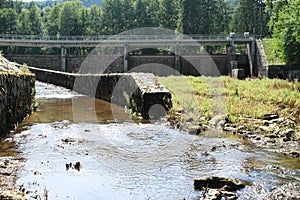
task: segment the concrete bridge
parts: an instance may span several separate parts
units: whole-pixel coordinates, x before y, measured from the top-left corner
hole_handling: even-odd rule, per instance
[[[190,61],[202,57],[210,57],[218,67],[221,75],[226,75],[230,74],[232,68],[243,68],[248,76],[257,75],[259,66],[257,55],[256,41],[255,37],[244,35],[240,36],[236,35],[227,36],[221,35],[183,35],[179,36],[173,35],[132,35],[100,36],[95,37],[85,36],[61,37],[42,36],[6,35],[0,35],[0,46],[33,47],[44,47],[48,48],[55,47],[61,49],[61,55],[4,55],[8,58],[19,63],[26,63],[31,66],[39,67],[67,72],[77,72],[85,59],[87,55],[67,55],[67,48],[94,47],[101,47],[102,51],[112,48],[115,50],[111,53],[115,55],[114,62],[102,67],[107,70],[99,73],[124,73],[129,71],[136,66],[148,63],[159,63],[169,66],[182,74],[195,75],[199,75],[192,65]],[[133,55],[129,53],[136,49],[143,49],[146,48],[160,48],[171,49],[171,54],[167,55]],[[223,48],[223,54],[210,55],[197,52],[202,46],[217,46]],[[239,52],[236,51],[238,46]],[[188,55],[190,59],[186,59]]]

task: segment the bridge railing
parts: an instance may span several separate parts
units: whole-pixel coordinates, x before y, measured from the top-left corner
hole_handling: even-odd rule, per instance
[[[110,35],[88,36],[50,36],[28,35],[18,35],[0,34],[0,40],[14,40],[18,41],[22,40],[41,41],[103,41],[107,40],[118,41],[136,41],[141,40],[145,41],[150,40],[185,40],[208,41],[212,40],[216,41],[233,40],[251,40],[256,38],[252,36],[245,37],[244,35],[235,35],[234,37],[230,37],[225,35],[178,35],[180,36],[172,35]]]

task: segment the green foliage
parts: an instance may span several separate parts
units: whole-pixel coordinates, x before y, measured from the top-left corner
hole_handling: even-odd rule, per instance
[[[17,28],[17,21],[18,17],[16,11],[14,9],[10,8],[4,8],[0,9],[0,22],[1,26],[0,33],[3,34],[12,34],[16,32]]]
[[[182,0],[180,6],[181,7],[180,11],[179,18],[182,22],[177,23],[183,27],[177,27],[177,28],[187,34],[217,34],[222,33],[227,31],[229,22],[228,13],[229,9],[228,5],[225,1],[209,0],[211,1],[199,0]]]
[[[285,63],[279,56],[279,55],[276,50],[275,42],[273,38],[265,38],[261,41],[263,41],[263,44],[267,59],[268,59],[268,63],[271,65],[284,65]]]
[[[81,27],[80,21],[81,23],[82,19],[80,19],[80,14],[83,8],[83,4],[79,1],[72,1],[70,2],[65,2],[62,6],[60,14],[60,35],[67,36],[74,36],[83,35],[83,29],[86,27]]]
[[[233,31],[241,34],[245,32],[249,32],[254,34],[258,34],[262,36],[264,36],[268,34],[269,33],[268,29],[267,24],[269,17],[268,13],[266,11],[266,6],[265,1],[261,0],[239,0],[233,14],[233,18],[231,26]]]
[[[300,24],[300,15],[299,10],[300,4],[300,0],[293,0],[289,1],[280,1],[276,3],[277,9],[272,18],[272,20],[274,23],[271,27],[273,29],[276,47],[277,51],[278,51],[281,58],[288,64],[300,64]]]

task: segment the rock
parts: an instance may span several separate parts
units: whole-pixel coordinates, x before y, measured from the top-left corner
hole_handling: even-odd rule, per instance
[[[26,200],[26,199],[22,193],[16,190],[8,190],[4,191],[0,191],[0,199],[3,200]]]
[[[67,137],[69,138],[61,139],[62,142],[67,143],[74,143],[78,142],[78,139],[74,138],[73,138]]]
[[[279,115],[277,114],[266,114],[263,116],[263,120],[272,120],[280,118],[279,117]]]
[[[201,196],[200,200],[221,200],[222,198],[222,194],[219,190],[215,189],[208,189],[204,191],[202,197]]]
[[[282,134],[284,136],[283,140],[286,141],[292,141],[294,139],[295,131],[294,129],[289,129],[285,130]]]
[[[216,189],[206,188],[203,192],[202,197],[198,199],[203,200],[219,200],[224,199],[229,200],[233,200],[237,199],[237,195],[233,192],[227,191],[224,189]]]
[[[237,195],[233,192],[228,191],[224,190],[221,191],[223,198],[224,196],[226,200],[233,200],[238,199]]]
[[[225,119],[226,116],[224,115],[217,115],[213,116],[209,122],[209,125],[212,127],[216,127],[216,128],[220,126],[223,126],[224,128],[225,123],[226,123],[224,119]]]
[[[55,129],[65,129],[69,128],[69,127],[71,124],[71,122],[67,120],[64,120],[60,122],[55,122],[50,125]]]
[[[195,179],[194,182],[194,189],[197,190],[202,190],[202,189],[207,187],[210,188],[222,188],[226,186],[228,188],[227,191],[235,191],[243,188],[247,185],[246,184],[239,180],[229,179],[231,178],[217,177],[211,177],[207,178],[203,178]]]
[[[191,134],[195,134],[196,135],[201,133],[201,127],[197,125],[190,125],[192,126],[188,126],[188,132]]]
[[[223,131],[224,129],[224,131],[232,133],[236,133],[237,131],[237,129],[233,127],[224,127]]]

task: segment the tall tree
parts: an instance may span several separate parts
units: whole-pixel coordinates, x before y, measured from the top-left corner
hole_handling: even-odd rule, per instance
[[[40,10],[39,10],[34,2],[32,2],[31,1],[30,6],[28,13],[28,18],[27,18],[30,29],[30,34],[33,35],[42,35],[43,33],[42,21],[40,13]]]
[[[275,5],[281,8],[274,13],[275,17],[278,17],[277,21],[274,22],[273,29],[276,47],[278,52],[280,52],[280,56],[285,60],[287,64],[300,64],[300,14],[299,10],[300,6],[300,0],[291,0],[287,2],[280,1],[276,3],[281,5]]]
[[[10,8],[3,8],[1,9],[0,10],[0,22],[1,26],[0,33],[3,34],[15,34],[17,29],[17,21],[18,17],[16,11],[14,9]]]
[[[90,24],[88,26],[87,31],[89,35],[99,35],[103,34],[103,16],[101,7],[93,5],[90,9]]]
[[[265,8],[266,8],[265,1],[261,0],[239,0],[234,12],[232,24],[232,30],[237,33],[250,32],[254,34],[264,35],[268,34],[267,22],[268,18]]]
[[[228,13],[228,9],[227,5],[224,1],[212,0],[181,0],[180,4],[181,8],[179,14],[179,19],[182,20],[176,24],[180,25],[176,28],[179,30],[183,30],[184,33],[189,34],[217,34],[223,32],[228,23],[228,19],[225,15]],[[178,27],[181,25],[183,27]]]
[[[60,14],[61,10],[60,6],[56,5],[55,6],[51,8],[50,12],[47,18],[46,28],[47,32],[48,35],[53,36],[58,36],[60,32]]]
[[[178,19],[178,1],[170,0],[160,0],[159,3],[159,23],[161,27],[170,29],[175,30],[176,28],[176,23]]]
[[[81,8],[82,10],[83,4],[79,1],[74,1],[70,2],[65,2],[62,6],[62,8],[60,14],[60,35],[67,36],[77,36],[82,34],[80,25],[79,21],[79,15]]]

